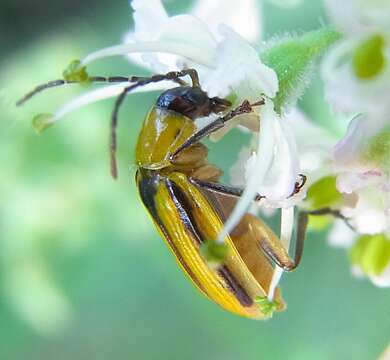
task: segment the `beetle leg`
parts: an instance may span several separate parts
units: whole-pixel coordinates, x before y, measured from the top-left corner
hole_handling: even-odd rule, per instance
[[[356,230],[352,224],[350,223],[350,219],[345,216],[338,210],[327,207],[326,208],[322,208],[314,210],[308,211],[307,213],[308,215],[317,216],[324,216],[329,215],[341,220],[343,220],[346,225],[352,230],[356,232]]]
[[[237,197],[241,197],[244,189],[228,185],[223,184],[216,182],[212,182],[204,181],[193,177],[189,180],[194,183],[201,187],[215,191],[220,193]],[[291,197],[298,193],[304,185],[306,181],[306,175],[299,174],[301,178],[301,182],[296,182],[294,189],[292,193],[289,197]],[[254,200],[259,201],[267,197],[263,195],[256,194]],[[322,215],[317,213],[308,213],[314,215]],[[327,210],[329,209],[324,209]],[[332,213],[333,214],[334,210]]]
[[[175,152],[170,156],[170,160],[174,161],[175,157],[182,151],[184,150],[220,129],[224,127],[227,122],[240,115],[252,112],[254,106],[264,105],[264,101],[263,99],[256,103],[251,104],[246,100],[239,106],[223,116],[218,118],[192,135],[191,137],[175,150]]]
[[[273,236],[265,232],[261,222],[257,218],[253,217],[253,220],[250,225],[255,237],[260,238],[259,243],[261,248],[267,257],[279,267],[288,272],[292,271],[299,265],[302,256],[308,220],[308,214],[305,212],[301,212],[298,217],[298,222],[296,239],[294,259],[291,258],[288,252],[284,247],[279,238],[274,235]]]
[[[240,222],[232,232],[231,235],[237,236],[244,231],[248,234],[249,238],[255,239],[260,248],[270,261],[277,265],[285,271],[293,271],[299,264],[302,256],[309,212],[300,212],[297,225],[295,251],[294,258],[292,259],[280,240],[270,228],[259,218],[247,212],[242,218]],[[241,194],[242,190],[217,183],[207,182],[192,178],[189,178],[191,182],[207,192],[209,200],[211,200],[215,208],[220,208],[222,211],[221,215],[223,219],[227,219],[235,205],[237,200]],[[260,199],[265,198],[259,194]],[[234,200],[232,203],[230,200]]]
[[[193,178],[191,178],[190,181],[202,188],[205,188],[219,193],[236,197],[241,197],[244,190],[243,189],[227,185],[222,184],[215,182],[209,182]],[[254,199],[255,201],[259,201],[265,197],[259,194],[256,194]]]

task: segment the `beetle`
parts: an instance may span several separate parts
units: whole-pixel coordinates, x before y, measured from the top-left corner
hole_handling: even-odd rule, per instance
[[[176,259],[177,263],[199,291],[226,310],[248,318],[261,319],[268,316],[255,301],[266,296],[270,286],[275,264],[286,271],[293,271],[298,265],[302,255],[307,218],[299,220],[294,260],[290,256],[275,233],[259,218],[247,213],[236,227],[224,240],[226,255],[216,263],[210,262],[202,253],[202,247],[216,241],[243,190],[219,182],[222,171],[207,161],[208,149],[201,141],[224,126],[237,116],[252,112],[254,107],[263,105],[263,99],[252,105],[247,100],[232,110],[230,101],[217,97],[211,97],[201,88],[197,72],[193,68],[145,77],[103,77],[99,76],[89,77],[88,82],[131,82],[116,99],[111,121],[111,170],[113,177],[117,178],[116,153],[116,132],[119,109],[127,94],[138,87],[166,80],[177,82],[176,86],[161,93],[145,118],[136,146],[136,156],[137,170],[135,178],[141,200],[149,213],[157,229]],[[20,105],[36,94],[46,89],[79,81],[60,79],[40,85],[16,103]],[[195,120],[215,113],[218,118],[199,130],[195,124]],[[282,310],[284,305],[278,288],[275,295],[278,310]],[[305,178],[302,174],[302,183],[296,183],[293,195],[298,192],[305,182]],[[182,80],[186,76],[191,77],[192,85]],[[262,197],[259,193],[252,201],[261,201]]]

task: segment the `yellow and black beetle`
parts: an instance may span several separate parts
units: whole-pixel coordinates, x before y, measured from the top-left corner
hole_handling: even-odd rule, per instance
[[[244,216],[231,234],[225,238],[227,253],[219,263],[211,264],[201,253],[202,244],[215,241],[222,230],[225,222],[243,190],[221,184],[218,180],[222,172],[207,161],[208,149],[200,141],[221,128],[232,119],[239,115],[251,112],[253,106],[261,106],[262,100],[255,104],[245,101],[235,109],[228,111],[231,106],[229,101],[216,97],[211,98],[200,87],[197,72],[192,68],[149,77],[88,77],[89,82],[130,82],[117,99],[112,116],[111,129],[111,156],[113,177],[117,176],[115,156],[116,150],[116,131],[118,111],[126,95],[137,87],[165,80],[175,81],[179,86],[164,91],[146,116],[136,147],[136,158],[137,166],[136,181],[140,196],[154,223],[182,269],[201,292],[226,310],[245,317],[260,319],[267,315],[255,301],[267,295],[274,270],[273,263],[287,271],[293,270],[299,263],[302,253],[306,219],[301,220],[298,227],[295,257],[293,261],[277,236],[264,222],[249,213]],[[77,80],[61,79],[38,86],[19,101],[20,105],[37,93],[45,89],[65,84],[78,82]],[[211,114],[221,114],[218,118],[200,130],[196,127],[194,120]],[[279,291],[276,291],[277,311],[284,307]],[[180,79],[188,74],[192,79],[192,87]],[[302,185],[297,183],[295,192],[299,191]],[[263,196],[257,195],[254,201],[260,201]]]

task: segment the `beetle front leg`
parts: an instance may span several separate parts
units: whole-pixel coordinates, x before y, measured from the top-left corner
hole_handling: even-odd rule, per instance
[[[241,197],[244,190],[241,188],[231,186],[215,182],[210,182],[201,180],[194,178],[190,178],[190,181],[200,187],[226,195],[237,197]],[[260,194],[256,194],[254,198],[254,201],[261,201],[259,200],[266,198]]]
[[[226,123],[240,115],[250,113],[253,111],[253,106],[259,106],[265,104],[263,99],[251,105],[248,100],[243,101],[241,105],[229,112],[225,115],[216,119],[208,125],[201,129],[195,133],[186,141],[180,146],[176,150],[170,157],[170,161],[174,162],[179,153],[180,153],[191,146],[199,142],[208,136],[224,127]]]

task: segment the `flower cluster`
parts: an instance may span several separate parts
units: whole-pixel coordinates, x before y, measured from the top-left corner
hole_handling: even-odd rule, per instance
[[[337,217],[330,238],[332,243],[352,246],[351,259],[356,268],[366,273],[379,285],[390,285],[390,126],[388,94],[390,89],[390,70],[387,65],[390,37],[389,4],[385,1],[366,2],[362,0],[347,0],[342,3],[331,0],[326,1],[327,8],[340,33],[325,28],[296,37],[288,36],[261,43],[261,19],[256,0],[242,0],[238,9],[235,0],[215,1],[215,6],[204,0],[198,1],[189,14],[169,16],[159,0],[132,0],[134,29],[125,35],[123,43],[91,53],[80,61],[73,62],[64,77],[72,81],[88,81],[86,66],[99,59],[111,56],[122,55],[153,73],[193,68],[199,73],[202,87],[209,95],[229,99],[234,107],[246,100],[253,102],[264,100],[264,104],[249,114],[241,115],[212,137],[217,140],[233,127],[237,126],[254,134],[250,146],[242,150],[231,172],[232,184],[244,187],[242,196],[227,222],[219,240],[234,229],[244,214],[249,211],[256,193],[262,194],[261,208],[282,209],[281,238],[284,246],[288,249],[294,225],[294,207],[298,206],[305,211]],[[335,44],[327,55],[322,68],[327,98],[337,111],[347,112],[351,121],[344,137],[340,139],[313,124],[296,106],[296,100],[304,91],[317,58]],[[124,78],[123,82],[94,90],[70,101],[52,115],[45,114],[35,119],[38,130],[42,130],[71,112],[90,103],[119,95],[131,83]],[[170,88],[172,83],[165,81],[139,88],[133,92]],[[282,272],[277,266],[268,297],[271,301]],[[296,191],[301,175],[305,174],[308,180],[305,186]],[[273,0],[273,4],[298,5],[300,1],[281,2]],[[212,116],[197,122],[199,127],[213,120]],[[346,19],[345,12],[352,15]]]
[[[390,121],[388,96],[390,89],[390,67],[388,66],[390,54],[390,1],[376,1],[346,0],[341,3],[333,0],[326,0],[325,4],[331,19],[343,35],[343,39],[334,46],[324,59],[322,71],[327,99],[336,111],[345,113],[347,118],[351,119],[344,137],[334,146],[332,158],[337,190],[343,195],[337,207],[356,231],[356,235],[351,234],[349,230],[339,224],[331,234],[332,243],[352,247],[351,258],[356,273],[367,274],[377,286],[390,286]]]

